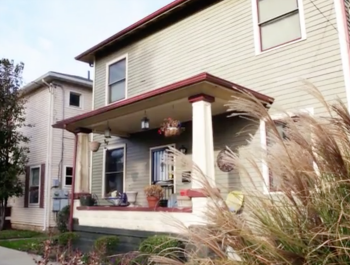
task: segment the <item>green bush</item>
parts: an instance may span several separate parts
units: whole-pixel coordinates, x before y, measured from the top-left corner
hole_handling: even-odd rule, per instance
[[[66,232],[59,235],[58,234],[57,240],[59,245],[62,246],[67,246],[69,245],[79,238],[79,235],[77,233],[73,232]]]
[[[119,238],[116,236],[104,236],[95,240],[94,244],[94,248],[96,252],[97,252],[101,255],[111,255],[117,246],[119,242]]]
[[[168,256],[171,254],[174,254],[174,256],[179,256],[179,254],[183,252],[183,245],[181,241],[163,235],[159,236],[155,235],[157,236],[153,236],[149,237],[140,243],[139,250],[142,253],[151,255]]]
[[[59,212],[58,212],[56,221],[57,227],[57,228],[59,231],[59,232],[63,233],[68,231],[68,227],[70,211],[70,207],[71,206],[67,205]]]

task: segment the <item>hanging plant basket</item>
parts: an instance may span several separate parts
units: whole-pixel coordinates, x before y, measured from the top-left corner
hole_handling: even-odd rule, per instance
[[[158,131],[159,134],[164,134],[165,137],[171,137],[180,135],[180,134],[186,129],[181,126],[181,122],[177,120],[175,120],[171,118],[166,118],[168,119],[164,119],[164,120],[160,127]]]
[[[93,141],[89,143],[90,147],[90,149],[92,152],[96,152],[98,151],[101,144],[101,143],[97,141]]]

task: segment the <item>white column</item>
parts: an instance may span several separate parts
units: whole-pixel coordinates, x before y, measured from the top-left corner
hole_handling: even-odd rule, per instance
[[[201,169],[211,186],[215,187],[214,149],[213,138],[212,116],[211,103],[214,102],[214,98],[206,95],[201,95],[189,98],[189,100],[192,104],[192,159],[194,164]],[[207,208],[207,198],[192,198],[193,212],[201,212]],[[192,189],[203,188],[202,182],[203,176],[195,176],[194,174],[192,182]],[[195,175],[196,171],[193,172]]]
[[[90,181],[89,174],[90,153],[89,144],[89,134],[85,133],[78,133],[78,138],[76,158],[75,184],[75,191],[73,192],[84,192],[88,193],[90,189],[89,186],[89,179]]]

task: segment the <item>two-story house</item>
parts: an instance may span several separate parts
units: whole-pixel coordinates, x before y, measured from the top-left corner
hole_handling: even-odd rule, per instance
[[[228,118],[224,105],[233,96],[243,96],[242,89],[251,93],[268,106],[272,104],[291,111],[307,111],[314,116],[326,113],[320,103],[306,92],[303,80],[307,80],[320,89],[327,100],[333,100],[339,97],[348,105],[350,92],[348,7],[350,1],[338,0],[206,0],[176,0],[77,56],[76,59],[95,66],[93,101],[93,111],[57,122],[53,127],[64,129],[77,135],[74,178],[74,197],[71,217],[77,220],[74,230],[95,234],[115,234],[141,237],[149,233],[178,231],[176,227],[164,217],[175,217],[187,225],[198,223],[201,219],[198,211],[205,199],[199,190],[201,186],[196,181],[185,182],[181,174],[187,169],[176,166],[175,175],[168,174],[172,169],[164,168],[164,150],[170,145],[183,150],[188,149],[186,153],[224,194],[231,190],[239,190],[250,182],[232,168],[220,167],[217,162],[226,146],[243,155],[249,146],[247,140],[253,135],[252,141],[266,147],[266,132],[263,120],[256,124],[241,118]],[[192,201],[192,207],[178,208],[149,208],[143,190],[144,186],[159,180],[166,181],[171,185],[170,193],[179,194],[180,190],[186,189]],[[108,193],[115,189],[121,192],[138,191],[136,207],[107,207],[104,199]],[[168,137],[158,133],[162,121],[168,117],[181,121],[184,131],[179,135]],[[92,154],[91,179],[84,170],[90,161],[82,151],[87,149],[90,134],[102,144],[100,149]],[[98,206],[80,207],[79,193],[87,190],[98,196]],[[263,179],[257,176],[254,185],[271,193],[272,183],[267,169],[263,169]]]
[[[73,166],[74,134],[67,131],[52,128],[51,124],[57,121],[91,111],[92,93],[92,79],[77,76],[54,72],[49,72],[24,86],[21,91],[26,100],[25,106],[26,110],[26,123],[34,126],[32,127],[24,127],[23,133],[30,138],[29,149],[30,147],[29,160],[25,176],[23,176],[24,184],[24,196],[10,199],[10,204],[12,207],[11,223],[13,228],[40,230],[45,230],[56,226],[55,219],[55,215],[52,211],[52,187],[58,185],[58,187],[69,191],[71,190],[73,175]]]

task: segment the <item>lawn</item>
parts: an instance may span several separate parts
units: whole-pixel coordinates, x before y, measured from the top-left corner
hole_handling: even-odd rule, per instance
[[[29,239],[22,239],[10,241],[0,241],[0,246],[8,248],[26,252],[34,254],[42,254],[43,248],[43,244],[44,238],[33,238]]]
[[[23,238],[33,238],[37,237],[44,236],[44,234],[40,232],[23,230],[3,230],[5,231],[0,231],[0,240],[14,239]]]

